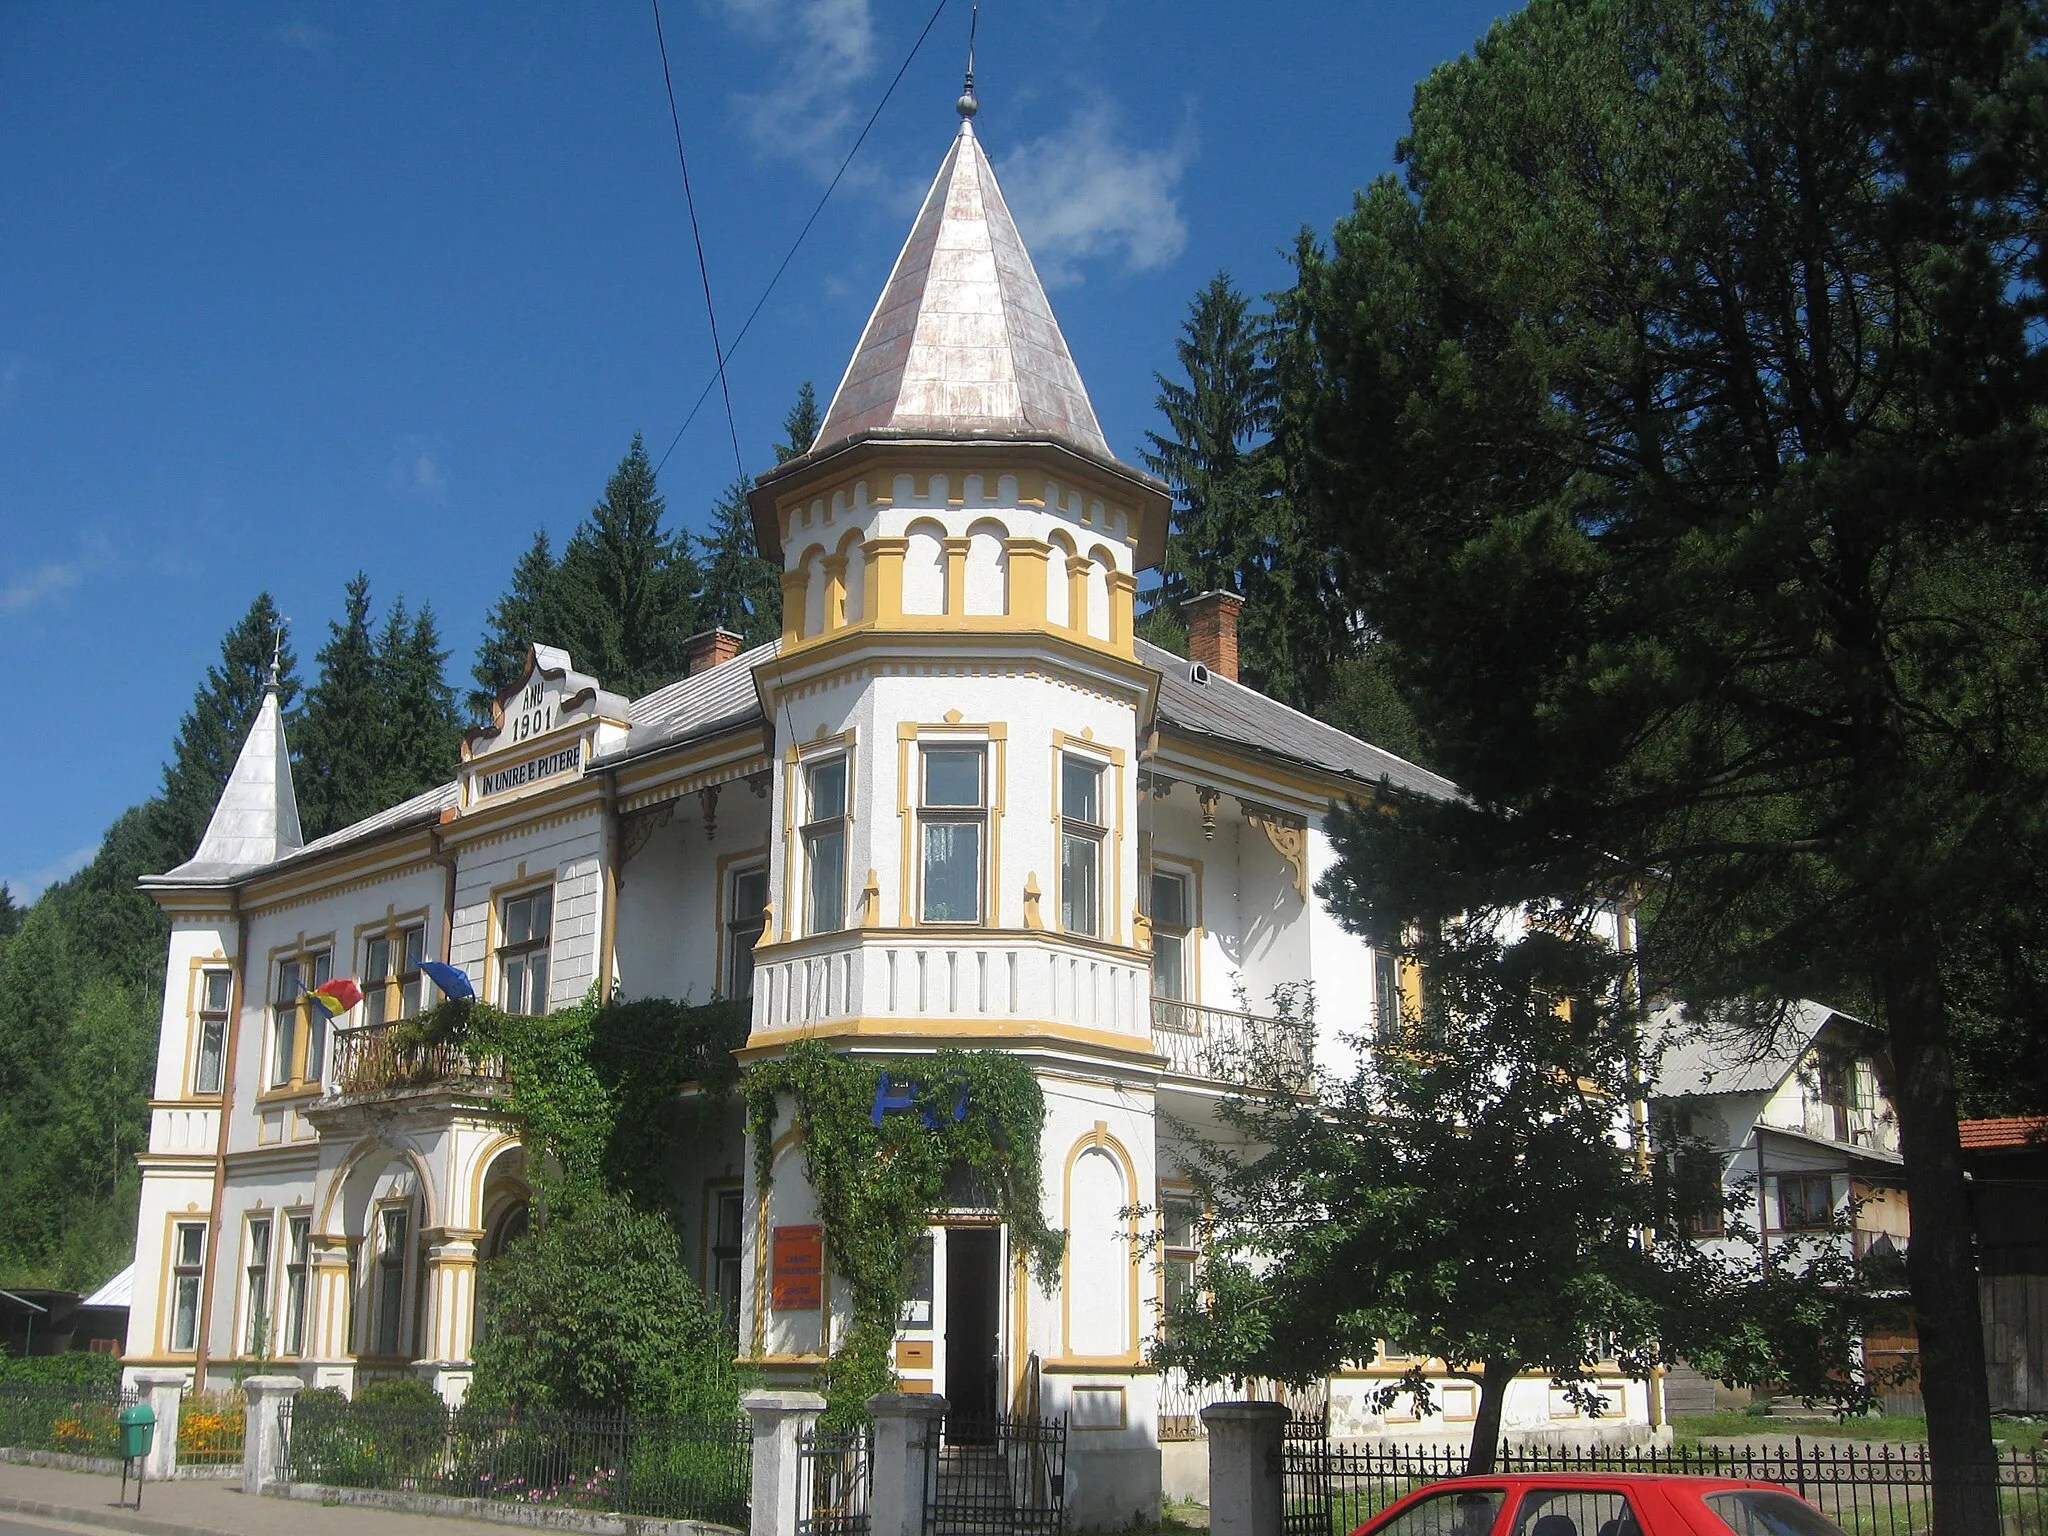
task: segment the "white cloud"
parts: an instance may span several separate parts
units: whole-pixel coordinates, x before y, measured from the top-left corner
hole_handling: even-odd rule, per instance
[[[768,76],[776,82],[769,90],[736,97],[749,133],[764,152],[796,162],[821,179],[830,179],[858,122],[853,90],[875,72],[876,36],[869,0],[715,0],[716,8],[735,29],[756,42],[774,47],[778,57]]]
[[[1189,234],[1177,198],[1178,185],[1195,152],[1192,126],[1185,124],[1172,145],[1148,149],[1122,140],[1116,112],[1105,103],[1081,109],[1063,126],[1005,156],[998,170],[1005,194],[1042,278],[1052,287],[1080,282],[1082,262],[1117,257],[1133,272],[1154,269],[1174,260],[1184,248]]]
[[[98,852],[99,844],[95,844],[74,850],[42,868],[19,875],[0,875],[0,883],[7,887],[12,900],[19,907],[33,902],[47,886],[67,878],[86,866]]]
[[[0,613],[26,610],[76,586],[85,570],[85,561],[48,562],[32,572],[0,585]]]
[[[424,436],[407,434],[394,443],[390,472],[391,487],[402,496],[438,498],[447,489],[447,475],[440,446]]]

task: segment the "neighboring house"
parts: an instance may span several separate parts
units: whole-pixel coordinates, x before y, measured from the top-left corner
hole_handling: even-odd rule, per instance
[[[0,1290],[0,1351],[16,1356],[60,1354],[75,1351],[119,1355],[126,1333],[132,1264],[84,1299],[74,1291],[40,1288]]]
[[[2048,1116],[1965,1121],[1959,1126],[1978,1253],[1979,1289],[1992,1411],[2030,1414],[2048,1411]]]
[[[1904,1254],[1911,1233],[1892,1099],[1867,1025],[1820,1004],[1804,1001],[1790,1005],[1768,1035],[1686,1018],[1673,1006],[1652,1020],[1652,1038],[1662,1045],[1652,1116],[1661,1133],[1719,1166],[1698,1180],[1737,1204],[1734,1213],[1704,1197],[1690,1224],[1694,1239],[1710,1249],[1731,1249],[1730,1223],[1746,1228],[1766,1251],[1793,1241],[1809,1246],[1840,1221],[1849,1228],[1840,1239],[1855,1256]],[[1666,1379],[1666,1406],[1673,1415],[1714,1411],[1714,1384],[1682,1369]],[[1880,1370],[1911,1363],[1912,1339],[1872,1334],[1864,1340],[1866,1363]],[[1916,1389],[1900,1385],[1886,1394],[1895,1407],[1907,1407]]]
[[[1017,1052],[1043,1084],[1046,1218],[1070,1238],[1065,1281],[1049,1296],[1020,1278],[1003,1230],[974,1208],[943,1213],[931,1229],[931,1283],[909,1308],[897,1355],[906,1388],[939,1391],[968,1411],[1035,1402],[1071,1423],[1069,1513],[1084,1527],[1157,1514],[1163,1417],[1188,1427],[1196,1397],[1146,1363],[1163,1288],[1188,1273],[1199,1223],[1172,1126],[1208,1120],[1254,1049],[1290,1028],[1258,1012],[1281,983],[1312,982],[1322,1007],[1300,1056],[1343,1072],[1354,1036],[1394,1025],[1412,975],[1344,930],[1311,893],[1335,857],[1323,823],[1333,799],[1452,794],[1444,779],[1265,698],[1237,681],[1237,597],[1212,593],[1191,605],[1191,662],[1136,640],[1138,575],[1161,560],[1171,507],[1167,487],[1113,456],[971,125],[963,122],[809,452],[765,473],[752,498],[760,551],[783,567],[782,637],[743,654],[726,634],[701,636],[686,679],[632,701],[545,644],[466,748],[458,779],[308,845],[302,840],[278,698],[266,697],[202,844],[189,864],[144,882],[172,920],[165,1001],[141,1202],[129,1366],[286,1371],[347,1391],[377,1375],[416,1374],[453,1400],[469,1382],[477,1266],[525,1228],[525,1155],[493,1064],[454,1061],[432,1081],[392,1080],[388,1031],[435,998],[421,960],[452,962],[498,1007],[537,1012],[605,995],[751,998],[754,1058],[807,1038],[889,1057],[950,1045]],[[685,1250],[758,1370],[783,1384],[809,1380],[847,1314],[843,1286],[778,1307],[768,1278],[779,1232],[817,1221],[802,1155],[779,1124],[765,1191],[735,1103],[679,1169]],[[1509,1423],[1532,1432],[1576,1422],[1544,1380],[1517,1383]],[[343,975],[368,995],[330,1031],[304,996]],[[1617,1419],[1643,1421],[1647,1389],[1609,1377]],[[1355,1422],[1380,1369],[1331,1393]]]

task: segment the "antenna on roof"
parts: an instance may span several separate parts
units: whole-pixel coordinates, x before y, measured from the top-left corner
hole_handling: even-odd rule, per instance
[[[282,643],[291,618],[286,616],[280,618],[273,630],[273,653],[270,663],[266,690],[273,693],[281,690],[280,672]]]
[[[956,104],[957,110],[963,120],[971,120],[979,110],[974,84],[974,52],[975,36],[978,25],[978,5],[974,5],[971,10],[968,58],[963,91]]]

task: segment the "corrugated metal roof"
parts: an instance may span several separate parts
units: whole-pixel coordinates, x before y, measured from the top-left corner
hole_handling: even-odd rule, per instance
[[[1192,663],[1142,640],[1137,642],[1137,659],[1161,672],[1158,708],[1161,721],[1193,734],[1209,736],[1343,775],[1372,786],[1384,779],[1398,789],[1439,799],[1455,798],[1460,792],[1453,781],[1271,699],[1253,689],[1210,673],[1206,682],[1195,682]]]
[[[1669,1005],[1651,1016],[1649,1037],[1662,1047],[1656,1078],[1658,1096],[1730,1094],[1772,1091],[1794,1071],[1821,1030],[1836,1016],[1836,1011],[1809,999],[1789,1003],[1772,1028],[1723,1016],[1688,1015],[1678,1004]]]
[[[288,745],[276,688],[268,688],[197,849],[190,860],[159,878],[167,883],[212,885],[273,863],[299,849],[304,843],[294,792]]]
[[[133,1279],[135,1267],[132,1263],[123,1269],[81,1302],[80,1306],[95,1307],[127,1307],[131,1305]]]

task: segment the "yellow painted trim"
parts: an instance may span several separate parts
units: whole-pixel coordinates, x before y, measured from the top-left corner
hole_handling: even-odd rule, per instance
[[[1005,538],[1004,545],[1009,570],[1008,617],[1022,627],[1044,627],[1047,623],[1047,578],[1051,546],[1042,540],[1021,536]]]
[[[204,1277],[213,1258],[214,1238],[211,1219],[208,1213],[188,1210],[164,1213],[156,1324],[152,1337],[162,1352],[156,1358],[180,1364],[194,1363],[210,1330]],[[175,1316],[175,1231],[177,1226],[194,1224],[205,1229],[200,1269],[201,1285],[195,1304],[194,1348],[186,1351],[175,1351],[168,1336]]]
[[[874,537],[866,540],[862,548],[867,558],[864,586],[862,619],[886,626],[900,623],[902,616],[902,591],[904,564],[909,541],[902,537]]]
[[[789,791],[786,797],[786,834],[792,843],[785,856],[791,882],[801,855],[802,871],[801,887],[787,892],[783,925],[784,940],[789,939],[791,916],[801,900],[803,933],[813,937],[808,860],[801,847],[802,812],[797,809],[800,797],[807,796],[807,768],[835,756],[845,759],[845,805],[841,818],[844,841],[842,865],[841,926],[822,933],[843,933],[850,925],[851,906],[846,888],[851,880],[852,828],[861,813],[856,761],[857,729],[852,726],[789,749]]]
[[[1149,906],[1149,879],[1154,872],[1182,876],[1191,893],[1190,916],[1194,921],[1184,932],[1183,962],[1189,966],[1183,980],[1189,1002],[1198,1005],[1204,1002],[1201,984],[1201,963],[1203,943],[1206,931],[1204,924],[1204,894],[1205,866],[1202,858],[1176,853],[1159,853],[1155,846],[1150,867],[1141,873]],[[1151,921],[1156,934],[1157,925],[1155,914]]]
[[[1109,1356],[1077,1356],[1071,1350],[1072,1242],[1068,1243],[1061,1262],[1061,1344],[1063,1360],[1118,1365],[1143,1364],[1140,1344],[1140,1246],[1135,1201],[1139,1189],[1134,1160],[1118,1139],[1109,1133],[1106,1121],[1098,1120],[1091,1129],[1072,1144],[1065,1160],[1062,1179],[1064,1224],[1071,1235],[1074,1222],[1071,1179],[1081,1154],[1098,1147],[1113,1153],[1123,1167],[1127,1215],[1125,1219],[1128,1240],[1129,1300],[1126,1327],[1130,1348],[1121,1354]]]
[[[237,994],[240,990],[238,974],[243,959],[239,956],[230,959],[218,950],[213,957],[191,957],[187,964],[186,1035],[181,1089],[187,1101],[221,1109],[234,1067],[227,1054]],[[204,975],[211,971],[225,971],[230,979],[228,1008],[223,1014],[221,1088],[211,1093],[201,1095],[196,1088],[196,1078],[203,1023]]]
[[[480,1231],[486,1227],[485,1215],[489,1197],[488,1179],[491,1166],[504,1151],[517,1147],[524,1151],[524,1144],[519,1135],[508,1132],[501,1132],[484,1146],[483,1150],[473,1158],[474,1175],[472,1181],[474,1197],[463,1202],[463,1207],[469,1217],[469,1228]]]
[[[257,1104],[265,1104],[291,1100],[322,1091],[319,1079],[308,1080],[305,1075],[307,1047],[310,1039],[311,1005],[304,999],[312,984],[309,979],[295,1006],[294,1034],[287,1074],[282,1081],[275,1081],[274,993],[281,963],[298,960],[305,975],[310,978],[312,961],[324,954],[329,957],[330,978],[334,977],[335,931],[309,937],[302,929],[292,942],[272,947],[267,953],[261,1020]],[[328,1020],[328,1033],[331,1044],[333,1024]]]
[[[551,895],[549,916],[550,930],[546,948],[548,959],[548,991],[552,992],[555,980],[553,948],[556,918],[554,893],[557,882],[558,865],[538,873],[528,872],[522,860],[513,879],[489,887],[486,896],[486,911],[484,957],[484,986],[480,991],[481,998],[492,1006],[500,1006],[498,964],[500,917],[503,902],[546,889]],[[541,1012],[547,1012],[547,1000],[543,998]]]
[[[724,998],[729,978],[725,975],[729,946],[730,917],[729,902],[732,876],[745,866],[758,863],[765,875],[769,873],[770,845],[764,843],[752,849],[740,850],[719,856],[715,862],[716,895],[715,906],[714,994]]]
[[[929,1049],[933,1040],[985,1042],[992,1047],[1014,1050],[1031,1045],[1067,1046],[1115,1054],[1134,1066],[1157,1067],[1160,1061],[1147,1036],[1124,1034],[1054,1021],[996,1020],[985,1018],[875,1018],[866,1016],[819,1025],[802,1025],[754,1032],[735,1055],[744,1062],[775,1054],[798,1040],[851,1040],[876,1049]]]

